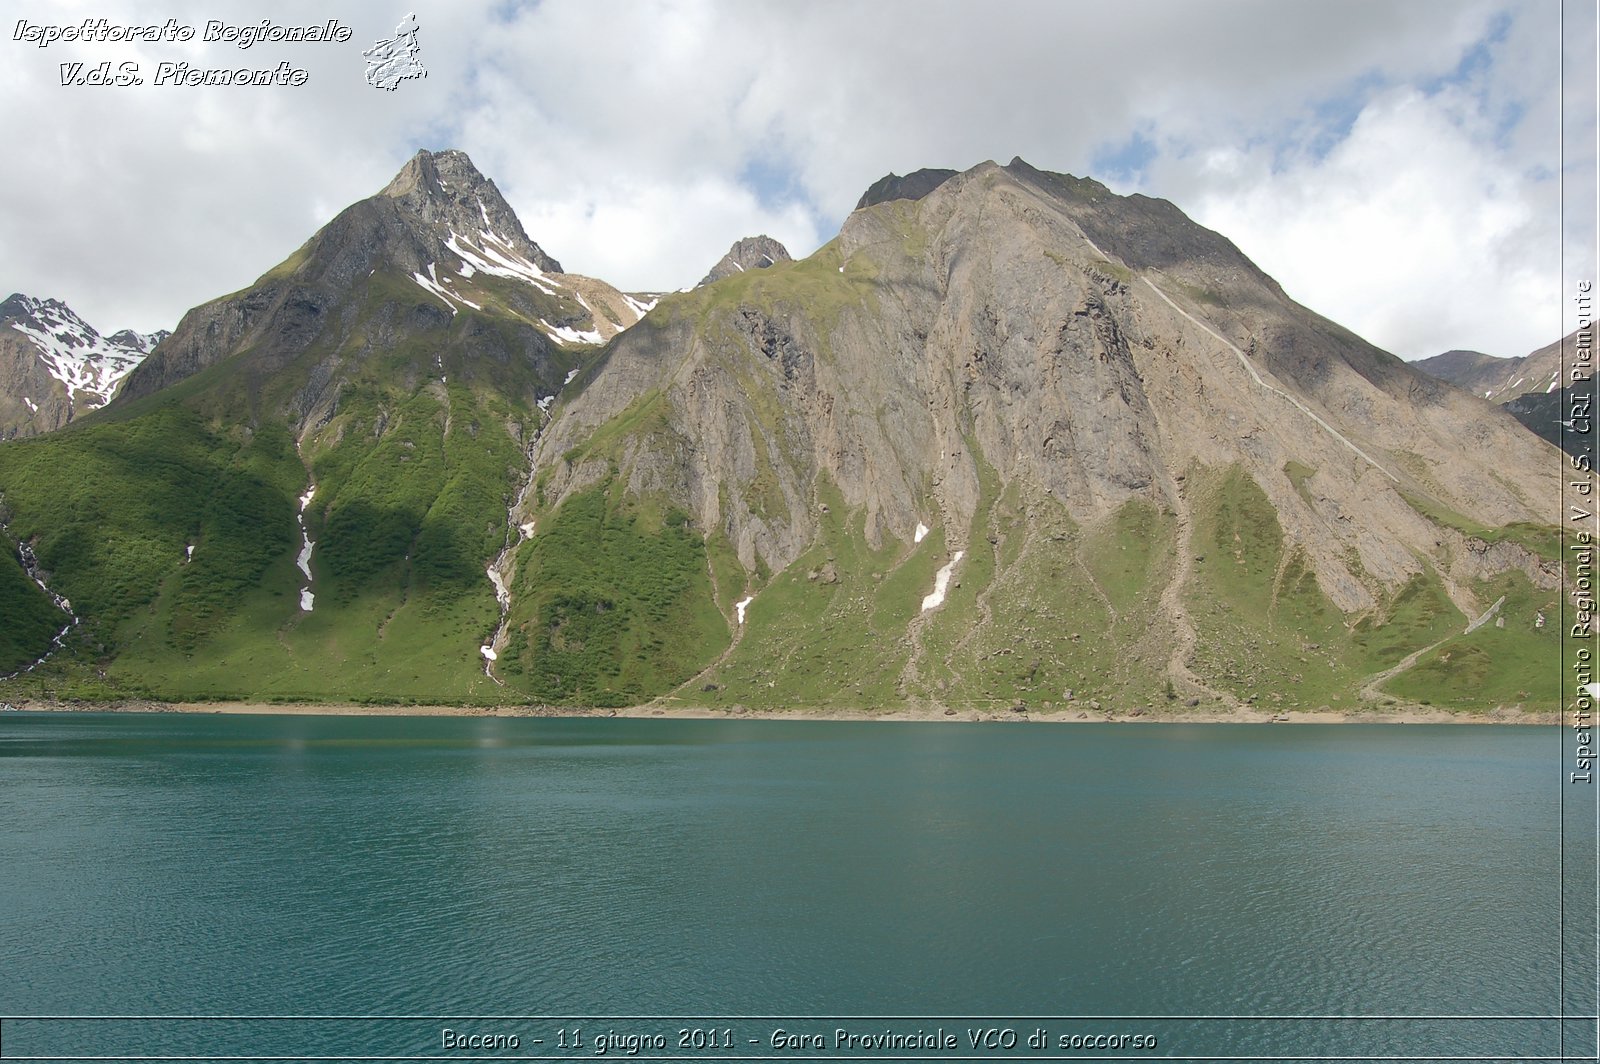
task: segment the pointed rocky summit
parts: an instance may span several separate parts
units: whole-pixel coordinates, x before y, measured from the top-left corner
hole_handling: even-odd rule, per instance
[[[695,287],[702,287],[737,273],[770,267],[780,262],[793,261],[782,243],[766,235],[742,238],[733,244],[728,252]]]

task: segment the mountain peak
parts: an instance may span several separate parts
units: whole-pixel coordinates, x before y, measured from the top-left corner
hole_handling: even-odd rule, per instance
[[[81,325],[82,321],[66,304],[56,299],[34,297],[21,293],[14,293],[0,304],[0,321],[8,321],[20,318],[56,318],[69,319]]]
[[[225,402],[256,395],[270,382],[284,389],[277,399],[299,421],[329,415],[339,401],[338,381],[358,369],[376,349],[394,349],[400,336],[430,335],[430,345],[461,341],[470,334],[479,353],[494,352],[502,364],[533,368],[531,375],[514,372],[515,384],[542,402],[551,401],[572,367],[571,357],[555,349],[598,345],[640,320],[650,307],[598,280],[570,274],[530,239],[510,205],[463,151],[418,151],[380,191],[340,211],[290,257],[247,289],[194,309],[128,381],[121,394],[130,401],[147,396],[237,353],[251,352],[230,377]],[[344,352],[319,367],[309,381],[291,367],[310,347]],[[458,380],[425,357],[413,371]],[[450,321],[465,310],[473,317],[454,334]]]
[[[743,238],[735,242],[729,250],[695,287],[701,287],[741,272],[769,267],[781,262],[792,261],[792,257],[782,243],[766,235]]]
[[[171,334],[170,330],[163,329],[148,333],[142,333],[132,329],[123,329],[106,337],[108,342],[147,354],[162,340]]]
[[[492,180],[485,178],[465,152],[452,149],[433,151],[423,149],[415,154],[375,198],[396,201],[403,212],[426,224],[441,226],[452,234],[475,238],[480,234],[510,248],[545,272],[563,272],[561,264],[543,251],[528,235]]]
[[[474,165],[467,153],[454,149],[435,151],[421,149],[408,161],[379,195],[395,198],[403,198],[419,191],[425,194],[439,194],[453,182],[471,187],[491,184]]]
[[[0,304],[0,434],[0,439],[59,428],[81,413],[104,405],[116,392],[123,378],[143,360],[148,348],[125,342],[121,334],[105,338],[62,301],[14,293]]]
[[[959,173],[955,170],[923,168],[902,177],[891,172],[871,185],[856,204],[856,210],[893,200],[919,200]]]

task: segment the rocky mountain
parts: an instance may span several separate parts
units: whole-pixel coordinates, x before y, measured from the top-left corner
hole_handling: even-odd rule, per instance
[[[421,152],[379,193],[344,210],[255,285],[192,310],[126,381],[118,400],[65,436],[0,450],[1,520],[20,544],[31,544],[50,589],[67,596],[85,619],[79,645],[103,656],[116,690],[271,691],[309,696],[474,698],[476,687],[494,688],[478,648],[494,631],[501,610],[488,569],[508,544],[507,512],[529,476],[526,453],[555,400],[604,341],[636,322],[649,307],[602,282],[570,273],[529,238],[495,187],[459,152]]]
[[[750,270],[765,268],[781,262],[791,261],[791,256],[781,242],[765,235],[739,239],[695,287],[703,287],[723,278]]]
[[[121,382],[165,333],[142,335],[127,329],[105,338],[59,300],[34,298],[17,292],[0,304],[0,440],[55,430],[82,413],[99,408],[112,398]]]
[[[1587,443],[1571,430],[1574,393],[1564,385],[1563,368],[1580,365],[1577,355],[1579,332],[1574,333],[1523,357],[1501,358],[1471,351],[1453,351],[1416,362],[1416,368],[1501,406],[1526,427],[1550,443],[1577,451]],[[1592,381],[1585,390],[1592,404]],[[1569,423],[1565,436],[1562,431],[1563,421]],[[1580,401],[1580,408],[1589,409],[1589,405]]]
[[[42,582],[84,618],[53,665],[13,684],[59,683],[75,693],[617,705],[666,698],[725,707],[940,705],[957,714],[1213,704],[1353,708],[1396,698],[1472,710],[1556,704],[1550,661],[1561,559],[1554,532],[1560,456],[1502,412],[1424,375],[1294,302],[1222,236],[1197,226],[1171,204],[1013,162],[877,183],[834,240],[803,261],[780,261],[664,298],[636,323],[555,267],[459,153],[421,154],[383,193],[344,212],[254,287],[191,312],[111,406],[68,433],[0,447],[0,521]],[[604,318],[616,329],[599,348],[569,341],[560,330],[601,332]]]
[[[816,255],[665,300],[644,324],[619,338],[538,443],[538,489],[520,514],[556,539],[563,516],[617,497],[645,501],[704,536],[713,582],[681,594],[727,619],[731,645],[708,642],[683,697],[748,704],[931,702],[958,707],[1173,698],[1348,705],[1402,658],[1433,646],[1393,689],[1452,688],[1445,661],[1525,653],[1540,609],[1554,609],[1558,555],[1549,536],[1560,460],[1507,416],[1433,380],[1293,302],[1230,243],[1159,199],[1115,196],[1098,183],[1039,171],[1018,159],[948,177],[919,199],[872,197]],[[594,695],[547,633],[580,623],[588,597],[550,589],[558,575],[536,540],[519,558],[501,667],[552,700]],[[1513,681],[1459,696],[1517,700],[1549,696],[1549,669],[1526,662]],[[1508,626],[1465,647],[1452,642],[1497,602]],[[612,620],[618,638],[644,638]]]
[[[600,281],[568,273],[529,238],[492,181],[481,176],[465,153],[420,151],[379,194],[347,208],[288,259],[243,292],[227,296],[189,312],[157,353],[131,375],[123,389],[129,399],[152,394],[243,351],[251,352],[248,374],[253,381],[272,376],[299,359],[310,357],[318,367],[305,375],[311,388],[292,398],[302,417],[330,410],[337,400],[324,386],[348,360],[350,342],[365,353],[375,346],[355,328],[374,302],[391,303],[399,288],[409,306],[417,289],[430,297],[405,313],[418,316],[413,324],[440,327],[466,309],[497,318],[502,324],[467,341],[492,348],[501,359],[521,352],[541,360],[554,351],[572,352],[601,343],[638,320],[649,307]],[[560,377],[545,376],[537,388],[545,398],[559,390]],[[573,363],[572,355],[561,355],[552,362]]]
[[[1429,358],[1417,360],[1414,364],[1420,371],[1479,395],[1488,398],[1494,384],[1500,381],[1510,360],[1471,350],[1455,349]],[[1488,388],[1480,387],[1487,384]]]
[[[112,334],[107,338],[108,342],[147,354],[162,340],[171,335],[171,330],[159,330],[145,334],[128,328]]]
[[[1526,356],[1502,358],[1473,351],[1455,350],[1417,361],[1414,365],[1421,371],[1495,403],[1505,403],[1519,395],[1554,391],[1561,386],[1561,351],[1563,342],[1571,344],[1574,334],[1563,341],[1557,341]]]

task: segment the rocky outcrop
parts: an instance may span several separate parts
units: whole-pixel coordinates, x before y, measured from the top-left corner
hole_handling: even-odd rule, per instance
[[[791,261],[791,256],[782,243],[766,235],[744,238],[735,242],[729,250],[695,287],[702,287],[727,277],[750,270],[766,268],[781,262]]]
[[[492,180],[481,175],[464,151],[452,150],[433,152],[419,151],[375,198],[392,202],[400,217],[411,224],[394,227],[415,237],[485,233],[490,241],[548,273],[562,273],[561,264],[543,251],[528,235]],[[431,246],[418,249],[420,257],[406,260],[403,252],[396,252],[398,265],[418,268],[423,264],[420,255],[434,250]]]
[[[891,173],[873,183],[858,201],[854,209],[858,210],[896,199],[919,200],[956,175],[957,171],[945,169],[920,169],[902,177]]]

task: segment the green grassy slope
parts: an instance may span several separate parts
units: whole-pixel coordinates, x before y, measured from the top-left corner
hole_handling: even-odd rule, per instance
[[[485,568],[506,543],[507,510],[525,475],[524,443],[541,418],[533,403],[587,357],[586,350],[529,350],[523,323],[501,312],[419,313],[428,296],[380,273],[365,281],[364,298],[286,367],[244,350],[171,388],[84,421],[69,431],[0,448],[0,486],[14,535],[34,541],[41,566],[86,619],[83,634],[34,683],[66,695],[422,701],[500,701],[520,696],[485,677],[478,647],[493,636],[500,614]],[[298,498],[312,479],[318,487],[305,519],[313,541],[314,611],[300,609]],[[339,396],[332,415],[297,443],[288,414],[331,386]],[[486,299],[509,284],[490,278],[479,287]]]
[[[181,407],[169,406],[136,421],[93,425],[0,447],[0,487],[10,511],[12,534],[33,541],[40,565],[51,572],[51,585],[99,628],[114,626],[151,602],[169,578],[175,582],[176,613],[171,636],[179,641],[191,638],[289,546],[293,515],[288,499],[297,467],[288,433],[279,428],[215,430]],[[185,565],[186,546],[195,545],[194,562]]]
[[[70,619],[26,574],[13,544],[0,536],[0,617],[5,619],[0,626],[0,675],[8,674],[24,668],[47,653],[56,634]]]
[[[1432,559],[1420,558],[1421,571],[1365,615],[1345,616],[1321,592],[1300,549],[1286,542],[1265,494],[1240,468],[1206,470],[1190,479],[1197,488],[1194,584],[1188,600],[1200,637],[1194,668],[1206,681],[1271,708],[1360,708],[1363,681],[1396,665],[1412,653],[1445,640],[1441,648],[1391,679],[1381,690],[1404,699],[1456,709],[1482,709],[1517,702],[1537,709],[1553,709],[1558,698],[1548,645],[1555,637],[1553,624],[1536,630],[1533,619],[1541,607],[1553,618],[1556,593],[1537,591],[1521,572],[1508,573],[1472,590],[1486,606],[1504,593],[1508,627],[1486,626],[1470,636],[1461,636],[1469,621],[1450,600]],[[1532,544],[1548,555],[1554,531],[1518,526],[1477,532]],[[1455,527],[1420,507],[1418,511],[1448,527]]]
[[[847,510],[835,489],[823,482],[818,491],[821,530],[817,541],[793,563],[765,583],[756,574],[749,585],[753,595],[737,647],[698,684],[715,684],[715,689],[683,692],[690,700],[716,705],[823,707],[885,705],[902,700],[898,679],[910,653],[906,629],[942,560],[943,540],[935,533],[915,547],[891,540],[875,551],[866,542],[861,513]]]
[[[112,676],[165,697],[327,699],[389,702],[502,701],[509,695],[484,676],[478,646],[493,635],[499,611],[484,569],[505,541],[505,510],[517,486],[521,460],[517,443],[504,427],[505,411],[463,385],[425,386],[412,394],[355,399],[306,451],[318,489],[307,512],[307,528],[316,546],[312,556],[314,610],[299,609],[300,574],[294,564],[298,534],[290,511],[281,525],[291,542],[198,647],[151,640],[161,625],[171,589],[165,589],[149,616],[123,630],[123,640],[141,651],[118,657]],[[305,488],[306,470],[294,459],[299,478],[284,493],[287,505]]]
[[[623,500],[609,483],[582,492],[538,520],[538,533],[519,547],[507,641],[497,669],[508,685],[548,703],[618,706],[646,700],[684,682],[728,644],[728,625],[714,598],[706,545],[680,510]]]

